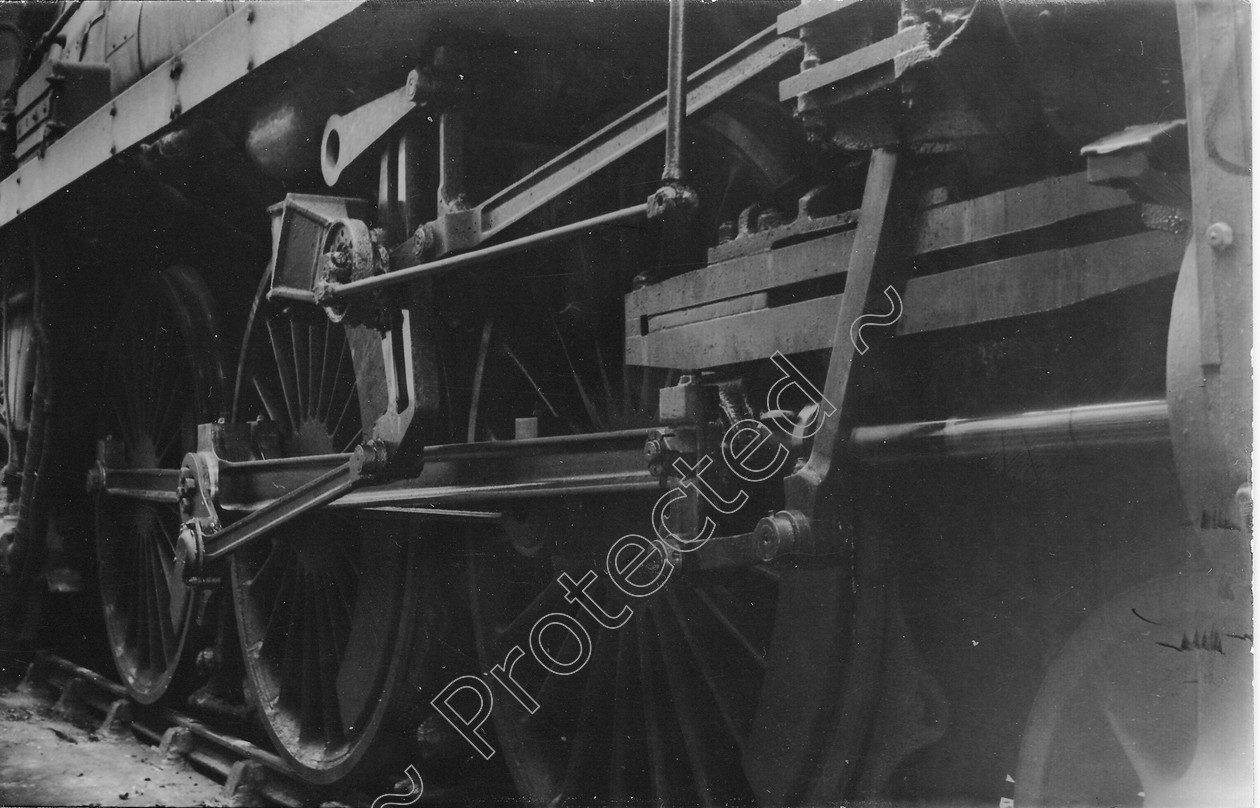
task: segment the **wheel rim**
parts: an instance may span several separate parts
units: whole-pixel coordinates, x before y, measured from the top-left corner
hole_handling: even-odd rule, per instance
[[[1188,573],[1151,582],[1125,593],[1101,608],[1073,635],[1050,668],[1033,707],[1023,739],[1016,779],[1016,804],[1033,806],[1120,805],[1172,806],[1193,805],[1243,806],[1252,804],[1251,683],[1251,601],[1248,583],[1213,574]]]
[[[222,364],[217,361],[216,322],[208,289],[192,269],[176,267],[145,276],[123,305],[111,334],[106,362],[105,421],[108,431],[123,442],[125,464],[131,468],[178,468],[184,453],[194,448],[197,423],[215,418],[222,389]],[[179,527],[178,507],[103,496],[96,505],[96,543],[105,622],[116,667],[132,696],[144,704],[161,699],[176,679],[188,634],[200,597],[180,580],[174,566],[174,546]]]
[[[231,555],[232,588],[247,673],[262,723],[284,757],[309,781],[326,784],[382,762],[368,752],[384,734],[391,698],[405,669],[420,581],[414,544],[393,524],[324,511],[294,520],[267,538]],[[282,455],[289,456],[324,454],[351,449],[361,434],[358,398],[350,352],[343,329],[320,317],[286,318],[258,299],[251,321],[236,398],[239,407],[255,400],[280,427]]]

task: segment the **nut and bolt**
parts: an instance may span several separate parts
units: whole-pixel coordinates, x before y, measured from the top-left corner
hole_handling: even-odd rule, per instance
[[[190,501],[198,489],[198,484],[195,473],[190,469],[185,469],[178,480],[176,492],[181,505],[190,506]]]
[[[754,535],[758,557],[763,561],[770,561],[780,554],[788,551],[800,541],[806,538],[809,532],[809,519],[803,514],[797,511],[780,511],[760,519],[754,531]]]
[[[665,473],[666,456],[669,449],[664,436],[658,436],[647,439],[644,448],[644,454],[648,467],[649,474],[654,477],[662,477]]]
[[[378,439],[372,439],[365,442],[354,449],[350,463],[354,469],[356,475],[369,478],[381,474],[387,469],[389,462],[389,450],[385,442]]]

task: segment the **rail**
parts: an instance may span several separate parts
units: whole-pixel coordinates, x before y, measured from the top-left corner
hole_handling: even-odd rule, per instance
[[[275,754],[193,716],[162,706],[145,706],[130,701],[125,687],[100,673],[53,654],[40,651],[29,667],[19,687],[26,690],[50,688],[59,693],[58,706],[62,711],[83,713],[93,711],[103,716],[101,732],[116,733],[129,730],[141,740],[156,745],[167,759],[182,760],[223,785],[222,797],[229,804],[263,801],[267,804],[294,808],[326,801],[297,779],[295,773]],[[366,804],[371,800],[358,793],[344,795],[347,804]]]

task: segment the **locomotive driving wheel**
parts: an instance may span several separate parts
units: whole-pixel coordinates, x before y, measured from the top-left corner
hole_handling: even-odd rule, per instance
[[[752,805],[780,793],[757,768],[758,738],[766,734],[762,692],[779,672],[774,662],[781,578],[793,572],[764,565],[697,571],[676,567],[666,587],[646,599],[627,596],[608,580],[604,562],[611,544],[629,532],[649,536],[656,492],[649,495],[593,496],[540,501],[509,521],[507,541],[481,536],[470,543],[470,597],[480,660],[494,694],[493,721],[499,748],[522,796],[537,805]],[[531,356],[514,364],[545,413],[575,401],[562,421],[573,432],[595,432],[654,425],[658,390],[678,381],[680,372],[623,365],[624,295],[633,274],[662,279],[700,262],[720,223],[734,219],[753,201],[797,199],[794,133],[789,119],[781,140],[743,122],[750,112],[735,104],[688,130],[697,147],[689,154],[688,180],[701,201],[686,241],[663,246],[638,230],[622,232],[619,246],[611,236],[577,239],[568,254],[570,270],[550,332],[513,342],[536,346]],[[611,615],[629,610],[624,626],[605,628],[567,596],[560,574],[577,583],[594,574],[588,593]],[[494,666],[510,667],[515,657],[519,699],[489,678]],[[546,657],[576,669],[562,675],[545,667],[530,640],[534,630]],[[587,634],[573,632],[547,622],[555,612],[574,618]],[[744,102],[761,114],[778,114],[773,101],[761,107],[752,97]],[[532,311],[530,321],[514,327],[527,332],[538,318]]]
[[[415,542],[404,535],[396,522],[327,510],[297,519],[231,556],[231,584],[249,684],[263,725],[281,753],[305,780],[332,783],[360,770],[387,765],[380,753],[388,736],[391,696],[404,678],[423,578]],[[282,455],[292,457],[338,453],[354,448],[361,433],[358,395],[350,349],[342,327],[329,322],[322,314],[286,316],[263,301],[264,283],[250,320],[235,399],[237,421],[255,413],[243,411],[255,397],[280,429]]]
[[[131,468],[179,468],[184,453],[195,448],[197,424],[218,417],[223,389],[223,366],[218,353],[216,316],[208,289],[193,269],[180,266],[144,275],[121,307],[109,340],[105,367],[104,420],[106,431],[122,444],[121,462]],[[175,568],[174,547],[180,524],[177,505],[106,496],[98,497],[96,508],[96,545],[99,563],[99,586],[110,647],[118,671],[131,696],[147,705],[161,699],[177,678],[182,678],[181,659],[201,597],[181,580]]]
[[[1240,806],[1253,804],[1251,723],[1252,635],[1250,582],[1217,573],[1184,573],[1144,584],[1117,597],[1094,613],[1070,639],[1050,667],[1031,712],[1020,751],[1015,800],[1020,806],[1184,806],[1189,805]]]

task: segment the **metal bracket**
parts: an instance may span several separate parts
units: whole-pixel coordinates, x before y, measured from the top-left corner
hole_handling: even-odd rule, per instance
[[[335,186],[343,172],[367,151],[371,150],[388,131],[415,109],[429,103],[436,94],[437,82],[430,71],[412,69],[403,86],[343,115],[332,115],[326,123],[321,142],[321,168],[324,180],[329,187]]]

